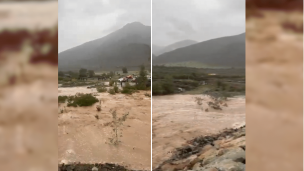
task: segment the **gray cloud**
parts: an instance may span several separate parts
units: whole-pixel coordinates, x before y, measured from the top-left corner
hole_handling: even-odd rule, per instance
[[[59,0],[58,3],[58,18],[59,28],[59,52],[66,50],[92,40],[103,37],[112,32],[122,27],[128,23],[137,21],[142,23],[145,25],[151,25],[151,0],[83,0]]]
[[[245,0],[212,0],[214,1],[206,0],[152,0],[152,34],[153,44],[163,46],[187,39],[199,41],[203,41],[214,38],[245,33]]]

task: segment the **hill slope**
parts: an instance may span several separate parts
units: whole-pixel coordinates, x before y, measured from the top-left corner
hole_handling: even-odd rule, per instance
[[[170,64],[175,63],[190,62],[194,62],[201,63],[206,65],[232,67],[245,67],[245,33],[239,35],[219,38],[206,41],[195,44],[168,52],[153,58],[153,65]]]
[[[59,70],[65,70],[78,69],[82,67],[89,69],[111,69],[115,67],[119,67],[123,66],[130,67],[137,67],[142,64],[148,65],[150,64],[149,59],[151,55],[151,26],[145,26],[138,22],[134,22],[126,25],[122,28],[102,38],[91,41],[70,49],[63,52],[59,53]]]
[[[154,50],[153,48],[153,53],[156,55],[160,55],[164,53],[172,51],[177,49],[180,48],[192,45],[193,44],[199,43],[193,40],[182,40],[184,41],[180,41],[173,44],[169,45],[165,47],[159,48],[158,50],[156,49]]]
[[[159,51],[164,48],[164,47],[152,44],[152,50],[153,54],[158,52]]]

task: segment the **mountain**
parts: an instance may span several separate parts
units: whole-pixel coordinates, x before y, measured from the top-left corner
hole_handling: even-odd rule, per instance
[[[245,33],[238,35],[219,38],[214,39],[202,42],[185,47],[174,50],[160,55],[153,59],[153,65],[158,65],[178,63],[186,63],[188,62],[199,63],[205,66],[210,66],[233,67],[245,67]]]
[[[163,54],[164,53],[172,51],[176,49],[188,46],[194,44],[198,43],[197,42],[193,40],[182,40],[184,41],[180,41],[175,43],[162,48],[160,48],[157,50],[156,48],[155,52],[153,48],[153,53],[158,56],[159,55]],[[154,46],[153,47],[154,49]]]
[[[152,51],[153,55],[154,53],[158,53],[156,52],[158,51],[164,48],[164,47],[152,44]]]
[[[134,22],[126,25],[120,29],[102,38],[97,39],[59,53],[59,60],[58,58],[59,66],[59,70],[70,70],[83,68],[90,69],[104,69],[106,70],[124,66],[125,67],[137,67],[143,64],[150,66],[151,50],[151,26],[146,26],[138,22]]]

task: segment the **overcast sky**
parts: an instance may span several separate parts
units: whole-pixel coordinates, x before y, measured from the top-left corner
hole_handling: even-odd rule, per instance
[[[187,39],[199,41],[203,41],[220,37],[240,34],[245,32],[245,0],[152,0],[152,40],[155,45],[163,46]]]
[[[144,25],[151,26],[151,0],[58,0],[58,7],[59,39],[59,52],[61,52],[68,49],[79,45],[89,41],[103,37],[114,31],[119,29],[128,23],[135,22],[135,21],[143,23]]]

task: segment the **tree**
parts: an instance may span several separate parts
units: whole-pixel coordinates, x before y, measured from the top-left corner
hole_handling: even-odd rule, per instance
[[[59,71],[58,74],[58,76],[63,77],[64,75],[63,71]]]
[[[122,68],[123,73],[128,73],[127,68],[125,67]]]
[[[78,78],[79,74],[79,73],[71,71],[66,72],[72,77],[70,78]]]
[[[172,77],[168,76],[164,79],[166,80],[163,82],[162,83],[163,94],[170,94],[174,93],[175,88]]]
[[[136,80],[137,84],[137,88],[140,90],[145,90],[146,88],[146,84],[148,80],[147,77],[147,73],[143,64],[140,68],[139,75],[139,76]]]
[[[95,76],[95,72],[93,70],[89,70],[88,73],[89,73],[89,77],[94,77]]]
[[[87,75],[87,69],[81,68],[79,71],[79,76],[84,77],[88,76]]]
[[[108,76],[111,77],[113,77],[115,74],[116,73],[112,71],[110,72],[109,72]]]

